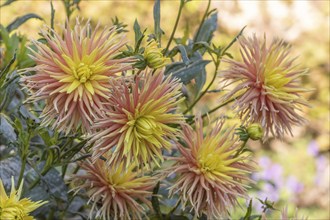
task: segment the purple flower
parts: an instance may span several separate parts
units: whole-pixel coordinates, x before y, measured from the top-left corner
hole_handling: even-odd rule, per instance
[[[309,144],[307,149],[307,153],[312,156],[314,157],[318,157],[317,156],[319,152],[319,147],[318,143],[314,140],[312,140]]]
[[[322,179],[326,170],[326,169],[328,162],[326,157],[322,155],[318,157],[317,157],[315,162],[316,164],[316,173],[314,181],[316,185],[321,185],[322,183]]]
[[[272,163],[271,159],[268,157],[261,157],[259,160],[259,165],[262,170],[261,172],[257,173],[255,173],[251,178],[257,181],[258,180],[263,180],[271,182],[277,187],[279,187],[282,185],[283,181],[283,168],[280,164],[274,163]]]
[[[304,184],[298,181],[298,180],[294,175],[293,177],[292,175],[288,177],[286,181],[286,186],[289,191],[293,194],[297,194],[301,192],[302,192],[303,188],[304,188]]]

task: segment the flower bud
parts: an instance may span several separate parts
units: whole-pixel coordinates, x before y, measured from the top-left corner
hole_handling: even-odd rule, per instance
[[[152,40],[146,47],[144,53],[144,57],[147,63],[147,64],[150,68],[154,68],[154,69],[163,67],[168,64],[170,63],[170,59],[163,56],[162,52],[161,51],[162,49],[158,47],[158,46],[155,40]]]
[[[250,138],[253,140],[258,140],[262,138],[263,136],[263,130],[260,124],[256,123],[252,123],[254,124],[249,125],[247,129],[247,133],[248,133]]]

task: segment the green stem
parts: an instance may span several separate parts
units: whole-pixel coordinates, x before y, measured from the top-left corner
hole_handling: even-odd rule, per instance
[[[180,6],[176,20],[175,24],[173,29],[169,40],[165,50],[164,52],[165,56],[167,52],[173,39],[175,33],[180,19],[182,10],[185,3],[184,0],[181,0],[180,2]]]
[[[27,155],[26,156],[25,151],[23,155],[22,154],[22,159],[21,161],[22,163],[19,176],[18,182],[17,185],[18,183],[17,187],[19,187],[21,183],[23,178],[26,165]]]
[[[38,177],[29,187],[29,189],[32,189],[40,182],[41,178],[39,175]],[[46,175],[51,168],[51,166],[46,167],[41,173],[41,177],[42,176]]]
[[[242,151],[245,147],[246,144],[249,139],[249,138],[246,140],[245,140],[240,148],[236,153],[234,156],[235,159]]]
[[[197,32],[194,38],[194,43],[198,37],[201,30],[201,26],[202,27],[205,20],[209,11],[211,0],[209,0],[208,3],[206,10],[203,16],[202,20],[200,24]]]
[[[206,117],[206,116],[211,114],[221,108],[234,101],[236,98],[233,98],[217,106],[209,111],[205,113],[201,116],[202,118]],[[192,121],[190,122],[188,123],[191,124],[194,122]]]

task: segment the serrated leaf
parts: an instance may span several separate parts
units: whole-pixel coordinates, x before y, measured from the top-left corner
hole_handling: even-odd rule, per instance
[[[205,67],[211,61],[207,60],[198,60],[188,65],[185,65],[182,61],[181,63],[181,68],[179,68],[180,65],[177,63],[175,64],[176,68],[171,67],[166,70],[166,74],[171,73],[173,77],[176,77],[180,79],[182,83],[187,84],[199,74],[203,71]],[[172,70],[176,69],[175,70],[175,71]]]
[[[33,18],[41,20],[44,20],[41,17],[33,13],[28,13],[30,14],[27,14],[23,16],[18,17],[11,23],[6,27],[7,31],[10,32],[16,29],[21,25],[27,21],[28,20]]]

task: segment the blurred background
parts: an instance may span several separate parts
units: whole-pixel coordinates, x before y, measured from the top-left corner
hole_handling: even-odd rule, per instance
[[[288,205],[291,215],[294,211],[295,207],[299,208],[301,215],[309,216],[309,219],[330,219],[330,201],[329,186],[330,182],[329,149],[329,133],[330,129],[329,116],[329,98],[330,48],[329,35],[330,31],[329,16],[330,4],[329,0],[319,1],[289,1],[246,1],[242,0],[224,1],[218,0],[211,3],[211,8],[216,8],[218,12],[218,27],[214,37],[214,43],[218,45],[227,45],[239,31],[247,24],[244,34],[248,36],[255,33],[258,37],[266,34],[269,42],[273,37],[279,37],[292,45],[292,55],[297,56],[302,67],[309,69],[309,75],[303,79],[304,86],[314,90],[304,95],[313,107],[302,110],[310,122],[302,127],[294,127],[294,137],[287,136],[283,141],[270,139],[266,143],[250,142],[249,146],[255,152],[256,160],[259,164],[260,171],[252,176],[257,183],[251,190],[251,196],[276,202],[275,207],[281,208]],[[153,1],[132,0],[94,1],[81,1],[79,5],[80,9],[75,11],[71,18],[78,16],[91,19],[95,23],[99,22],[103,25],[111,25],[116,15],[120,21],[126,24],[129,31],[127,35],[132,45],[134,41],[133,23],[137,17],[142,30],[147,27],[147,35],[153,31]],[[38,38],[38,31],[44,22],[50,25],[50,2],[41,0],[29,1],[19,0],[0,9],[0,23],[6,27],[15,17],[34,12],[45,20],[30,20],[15,31],[27,35],[29,39]],[[185,7],[175,37],[182,37],[185,29],[189,23],[190,37],[195,32],[207,6],[207,1],[190,1]],[[162,0],[161,5],[161,26],[164,31],[163,42],[168,39],[173,27],[180,1],[170,0]],[[218,94],[211,93],[205,96],[196,108],[202,111],[206,111],[216,105]],[[61,1],[53,1],[55,11],[55,25],[65,22],[65,10]],[[230,50],[231,54],[238,58],[238,48],[236,44]],[[261,210],[261,204],[254,199],[254,207],[256,211]],[[232,217],[239,216],[245,210],[237,209]],[[279,215],[277,211],[269,214],[275,218]],[[207,67],[208,71],[212,71],[213,67],[211,63]],[[214,90],[220,84],[215,83]],[[1,5],[6,1],[1,0]],[[226,66],[221,66],[222,70]]]

